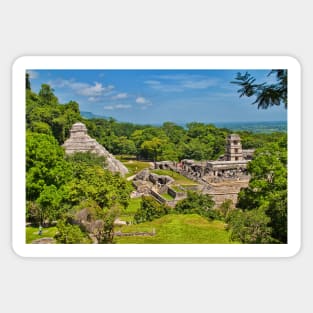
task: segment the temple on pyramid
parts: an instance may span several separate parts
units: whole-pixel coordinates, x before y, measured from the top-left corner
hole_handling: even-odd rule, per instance
[[[88,135],[86,126],[83,123],[79,122],[73,125],[70,131],[70,138],[66,140],[63,146],[65,149],[65,153],[69,155],[78,152],[90,152],[95,153],[100,156],[106,156],[106,164],[107,162],[106,168],[112,172],[119,172],[123,176],[128,173],[128,169],[118,160],[111,154],[101,145],[94,139]]]

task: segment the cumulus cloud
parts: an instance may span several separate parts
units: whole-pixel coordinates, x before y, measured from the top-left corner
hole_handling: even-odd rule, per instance
[[[119,99],[124,99],[128,98],[128,94],[126,93],[119,93],[116,95],[112,96],[113,101],[114,100]]]
[[[86,84],[83,88],[76,89],[76,91],[80,94],[84,96],[100,96],[109,92],[113,90],[114,88],[114,86],[113,85],[103,86],[101,83],[95,82],[94,85],[90,85]]]
[[[151,101],[150,100],[145,98],[141,96],[140,96],[136,98],[135,102],[140,105],[141,105],[141,109],[146,109],[147,107],[152,105]]]
[[[101,83],[97,82],[90,84],[82,82],[77,82],[73,80],[64,80],[60,79],[62,80],[57,80],[50,82],[51,86],[54,87],[64,88],[68,88],[74,91],[76,94],[88,97],[92,99],[94,97],[98,97],[110,94],[114,89],[115,88],[113,85],[109,85],[105,86]]]
[[[145,104],[149,101],[143,97],[137,97],[135,101],[136,101],[137,104]]]

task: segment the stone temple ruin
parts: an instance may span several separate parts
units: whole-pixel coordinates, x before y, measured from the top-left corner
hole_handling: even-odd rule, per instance
[[[66,140],[63,146],[65,149],[65,153],[69,155],[78,152],[89,152],[97,154],[97,155],[106,157],[107,169],[113,172],[119,172],[123,176],[128,173],[128,169],[118,160],[111,154],[101,145],[94,139],[87,134],[87,130],[86,126],[82,123],[78,122],[73,125],[70,131],[70,138]]]
[[[166,161],[155,163],[155,167],[159,169],[166,169],[174,171],[184,176],[197,182],[202,187],[200,192],[212,195],[217,207],[224,201],[228,199],[232,200],[234,206],[237,201],[238,194],[241,188],[247,187],[250,179],[250,177],[247,171],[247,165],[252,158],[254,150],[243,150],[240,137],[236,134],[229,134],[226,139],[226,143],[225,154],[216,161],[205,161],[183,160],[179,163]]]
[[[140,197],[143,195],[150,195],[154,197],[158,202],[166,204],[169,206],[174,207],[178,201],[183,199],[187,197],[186,190],[179,186],[175,184],[175,180],[171,177],[167,175],[160,175],[153,173],[151,173],[149,169],[145,169],[141,171],[134,177],[132,182],[134,187],[136,188],[136,191],[131,194],[131,197]],[[164,195],[170,196],[170,199],[165,199]]]

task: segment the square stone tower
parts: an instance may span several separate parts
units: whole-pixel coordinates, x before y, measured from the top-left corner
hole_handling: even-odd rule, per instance
[[[227,161],[242,161],[243,159],[243,155],[241,141],[240,136],[236,134],[231,134],[227,136],[226,143],[226,151],[225,156]]]

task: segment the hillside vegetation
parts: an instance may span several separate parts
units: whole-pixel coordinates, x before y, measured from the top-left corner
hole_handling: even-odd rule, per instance
[[[118,174],[113,174],[105,169],[105,159],[88,153],[68,157],[61,146],[69,136],[69,131],[74,123],[80,121],[87,125],[89,135],[107,148],[111,153],[119,155],[130,171],[130,176],[147,167],[150,162],[161,160],[178,161],[185,158],[198,160],[215,159],[224,153],[225,137],[231,132],[213,125],[194,122],[189,124],[184,128],[171,122],[166,122],[160,127],[127,123],[120,123],[113,119],[85,119],[80,115],[79,104],[74,101],[61,104],[49,85],[43,84],[38,94],[31,91],[31,85],[27,76],[26,81],[26,221],[36,228],[41,224],[44,228],[44,234],[54,224],[57,243],[84,243],[96,238],[98,243],[111,243],[115,241],[114,234],[115,230],[114,221],[119,217],[131,222],[137,219],[137,224],[128,226],[124,230],[156,229],[156,236],[150,238],[129,237],[115,239],[117,243],[149,241],[153,243],[225,243],[231,240],[246,243],[284,243],[287,239],[287,136],[282,133],[256,135],[249,132],[241,132],[241,136],[244,148],[259,148],[248,168],[251,178],[250,186],[239,194],[238,210],[231,212],[227,209],[225,214],[212,210],[212,200],[201,195],[189,194],[187,200],[182,200],[176,211],[154,204],[150,201],[130,200],[130,194],[133,188],[130,182]],[[181,185],[195,184],[182,176],[167,172]],[[31,242],[36,236],[31,228],[27,228],[27,242]],[[226,221],[228,230],[224,229]]]

